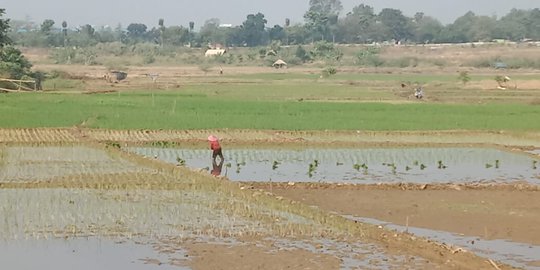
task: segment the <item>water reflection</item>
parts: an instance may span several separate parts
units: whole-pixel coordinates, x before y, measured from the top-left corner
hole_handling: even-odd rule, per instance
[[[348,219],[376,225],[380,225],[388,229],[405,232],[406,231],[418,236],[427,238],[440,243],[445,243],[456,246],[455,248],[461,247],[473,252],[480,256],[500,261],[515,267],[530,269],[540,270],[540,266],[535,266],[536,262],[540,261],[540,246],[538,246],[498,239],[492,240],[481,239],[477,237],[470,237],[457,235],[449,232],[433,230],[423,228],[407,227],[389,223],[370,218],[365,218],[346,215],[344,217]]]
[[[220,176],[222,171],[223,163],[223,159],[219,159],[219,163],[215,160],[217,159],[213,159],[212,163],[212,167],[211,174],[215,176]]]

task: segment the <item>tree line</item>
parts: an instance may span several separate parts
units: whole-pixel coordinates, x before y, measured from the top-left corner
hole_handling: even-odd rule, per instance
[[[514,41],[533,40],[540,40],[540,9],[521,10],[513,9],[501,17],[477,15],[471,11],[458,18],[452,23],[445,25],[435,18],[420,12],[411,17],[404,15],[400,9],[386,8],[376,13],[373,7],[363,4],[358,5],[346,14],[342,14],[343,8],[340,0],[310,0],[308,9],[304,15],[304,22],[292,25],[287,18],[282,25],[269,26],[263,13],[248,14],[242,24],[234,27],[222,27],[219,19],[209,19],[196,32],[194,22],[190,22],[188,26],[166,25],[165,19],[156,19],[157,25],[150,27],[142,23],[131,23],[125,29],[120,25],[114,28],[108,27],[96,28],[90,24],[68,29],[68,22],[64,21],[59,24],[49,19],[34,27],[28,27],[27,22],[13,21],[8,35],[15,44],[30,47],[92,46],[98,43],[121,42],[125,44],[154,43],[162,45],[199,47],[217,43],[226,46],[245,46],[249,47],[264,46],[276,42],[282,45],[299,45],[322,41],[351,44],[363,44],[380,42],[412,43],[417,44],[440,43],[456,43],[486,41],[501,39]]]

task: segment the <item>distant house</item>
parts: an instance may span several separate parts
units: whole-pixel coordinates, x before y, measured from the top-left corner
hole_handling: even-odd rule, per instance
[[[208,49],[205,53],[205,57],[218,56],[220,56],[226,53],[226,50],[224,49]]]

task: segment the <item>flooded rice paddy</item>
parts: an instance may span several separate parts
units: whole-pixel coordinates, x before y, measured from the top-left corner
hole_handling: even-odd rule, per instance
[[[301,150],[281,149],[224,149],[225,162],[212,163],[210,150],[167,148],[135,147],[128,150],[150,158],[156,158],[174,164],[181,163],[189,167],[203,169],[213,174],[223,175],[234,181],[313,182],[356,183],[395,183],[399,182],[422,183],[458,183],[481,182],[507,183],[514,181],[525,181],[535,184],[540,184],[540,165],[538,160],[524,154],[486,148],[411,148],[343,149],[305,149]]]
[[[296,240],[280,235],[275,227],[281,224],[284,229],[296,222],[311,225],[321,230],[326,229],[305,218],[289,213],[279,213],[260,205],[253,210],[258,214],[251,217],[228,212],[220,206],[227,203],[220,194],[191,191],[110,191],[55,189],[5,189],[0,191],[0,214],[3,218],[0,227],[0,260],[14,269],[35,269],[33,265],[49,265],[55,269],[95,269],[102,263],[130,269],[156,269],[156,264],[140,262],[157,262],[164,265],[161,270],[174,265],[178,269],[186,269],[189,262],[184,256],[182,243],[193,241],[228,243],[235,246],[235,237],[257,234],[272,236],[276,250],[303,249],[311,252],[327,254],[341,258],[343,262],[340,269],[355,269],[367,265],[372,269],[386,269],[398,267],[403,264],[423,266],[427,263],[423,258],[388,254],[382,246],[355,241],[351,243],[328,239]],[[27,256],[39,253],[32,262],[20,261],[22,252]],[[324,245],[324,251],[318,250],[317,245]],[[265,222],[265,215],[273,222]],[[90,262],[82,267],[75,267],[86,262]]]
[[[0,256],[3,269],[15,269],[24,270],[47,269],[67,270],[72,269],[84,270],[107,269],[122,269],[145,270],[163,269],[164,270],[185,270],[191,268],[164,264],[153,264],[147,262],[156,260],[168,262],[170,256],[165,254],[161,254],[149,245],[138,244],[125,242],[116,242],[109,239],[87,238],[89,239],[76,238],[72,239],[64,239],[32,240],[0,242]]]
[[[540,266],[536,265],[540,262],[540,246],[536,246],[499,239],[495,240],[491,240],[481,239],[477,237],[469,237],[458,235],[452,233],[421,228],[401,226],[369,218],[365,218],[350,216],[344,216],[348,219],[371,224],[382,226],[392,230],[403,232],[408,232],[418,236],[423,237],[442,244],[453,246],[455,249],[460,248],[473,252],[481,256],[503,262],[509,265],[520,268],[540,270]]]
[[[7,146],[0,148],[0,182],[26,182],[39,180],[39,181],[71,175],[137,172],[149,171],[148,169],[142,168],[128,161],[111,156],[103,150],[82,146]]]
[[[315,235],[327,235],[330,229],[312,218],[265,203],[233,196],[225,190],[214,190],[203,186],[185,186],[171,190],[143,189],[137,186],[123,189],[85,189],[72,187],[66,182],[65,188],[0,188],[0,262],[12,269],[100,269],[106,264],[108,268],[127,269],[190,269],[183,243],[197,241],[233,245],[242,244],[235,239],[248,236],[261,236],[275,241],[275,251],[286,249],[299,249],[336,256],[342,260],[340,269],[356,269],[367,265],[371,269],[396,269],[403,265],[422,268],[430,264],[424,258],[390,253],[381,245],[363,242],[358,239],[348,241],[338,240],[337,234],[319,238],[311,238]],[[142,166],[112,155],[105,150],[82,146],[5,146],[1,148],[0,183],[37,182],[43,181],[47,182],[56,177],[74,177],[79,181],[87,175],[107,181],[127,181],[119,177],[111,179],[111,173],[140,173],[142,177],[155,177],[162,179],[175,176],[164,176],[149,167]],[[318,245],[325,245],[325,250],[319,250]],[[172,179],[178,183],[188,179]],[[31,255],[32,260],[23,260]]]

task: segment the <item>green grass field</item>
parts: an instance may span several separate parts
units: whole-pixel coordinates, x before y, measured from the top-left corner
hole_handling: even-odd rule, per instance
[[[370,103],[306,102],[280,100],[258,100],[254,98],[240,98],[235,94],[231,96],[227,95],[203,93],[196,94],[196,89],[187,91],[131,92],[86,95],[82,94],[20,93],[0,95],[0,127],[6,128],[67,127],[78,125],[95,128],[118,129],[204,129],[227,128],[251,129],[306,130],[492,130],[540,130],[540,107],[536,105],[516,104],[436,104],[426,103],[404,104]]]

